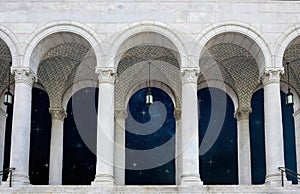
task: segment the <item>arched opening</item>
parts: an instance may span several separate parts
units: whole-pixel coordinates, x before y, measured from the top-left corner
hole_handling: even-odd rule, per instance
[[[31,122],[30,146],[29,167],[29,175],[30,183],[34,185],[44,185],[48,184],[49,174],[49,159],[50,149],[51,127],[51,116],[49,112],[49,101],[48,94],[44,90],[34,87],[33,86],[32,93],[32,99]]]
[[[197,91],[198,101],[200,110],[199,117],[199,131],[200,153],[199,157],[200,165],[199,167],[201,179],[205,185],[224,184],[238,184],[238,169],[237,146],[237,123],[234,117],[234,107],[233,102],[229,96],[222,90],[215,88],[205,88]],[[206,142],[215,140],[211,145]]]
[[[127,109],[128,115],[125,125],[126,132],[125,133],[126,156],[125,185],[171,185],[175,184],[175,130],[174,105],[169,95],[159,88],[150,87],[154,97],[154,103],[148,107],[146,104],[145,97],[147,92],[147,88],[143,88],[134,93],[130,98]]]
[[[283,131],[284,147],[284,151],[285,167],[292,170],[292,171],[297,172],[296,152],[295,135],[295,129],[293,113],[294,113],[293,106],[286,106],[285,101],[286,95],[282,90],[281,92],[281,103],[282,113]],[[288,180],[292,181],[293,184],[297,184],[298,181],[295,177],[291,176],[288,173],[287,178]]]
[[[63,158],[63,164],[62,185],[89,185],[93,181],[95,177],[96,167],[96,154],[97,120],[98,98],[98,89],[90,87],[81,89],[74,94],[69,101],[67,107],[67,116],[64,121]]]
[[[249,118],[250,136],[251,159],[252,180],[252,184],[264,184],[265,182],[266,170],[265,147],[265,143],[264,122],[264,102],[263,89],[260,89],[253,94],[251,102],[252,113],[251,113]]]

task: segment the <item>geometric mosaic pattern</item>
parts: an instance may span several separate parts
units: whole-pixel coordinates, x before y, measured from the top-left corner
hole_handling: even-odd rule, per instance
[[[2,94],[4,89],[7,88],[8,84],[8,77],[10,69],[10,63],[12,59],[10,51],[8,47],[5,42],[1,39],[0,40],[0,95]],[[11,82],[12,84],[14,81],[13,76],[10,76]]]
[[[43,57],[38,69],[38,80],[41,85],[45,88],[49,96],[50,102],[50,107],[61,107],[62,98],[65,92],[74,82],[86,79],[95,79],[95,69],[96,63],[95,56],[92,51],[89,51],[86,47],[81,44],[71,43],[66,43],[55,46],[48,51]],[[86,68],[82,68],[83,65]]]
[[[176,58],[177,54],[169,49],[159,46],[151,44],[143,44],[132,48],[127,50],[122,56],[120,61],[118,65],[117,74],[117,81],[115,87],[115,106],[118,108],[124,108],[125,97],[130,91],[132,89],[139,84],[147,82],[149,78],[149,61],[151,61],[150,66],[150,81],[154,80],[163,83],[171,88],[174,94],[175,99],[176,107],[181,107],[181,83],[180,70],[179,64]]]
[[[289,79],[291,87],[293,87],[296,91],[299,96],[300,96],[300,44],[291,44],[286,50],[284,54],[284,58],[283,62],[285,70],[284,76],[283,74],[280,79],[286,83],[288,83],[287,69],[286,62],[289,62],[289,72],[290,76]]]
[[[199,61],[201,74],[198,80],[199,84],[200,83],[206,80],[215,80],[222,81],[229,85],[236,93],[238,98],[239,106],[242,107],[251,107],[251,98],[253,93],[257,87],[259,83],[259,74],[257,65],[255,60],[253,56],[245,49],[240,46],[234,44],[228,43],[221,43],[214,45],[205,52],[204,52]]]

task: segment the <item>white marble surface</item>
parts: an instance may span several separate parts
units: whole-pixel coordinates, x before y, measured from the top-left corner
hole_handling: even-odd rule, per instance
[[[3,168],[4,158],[4,151],[5,135],[5,130],[7,114],[3,111],[0,108],[0,172]],[[0,176],[0,186],[2,182],[2,176]]]

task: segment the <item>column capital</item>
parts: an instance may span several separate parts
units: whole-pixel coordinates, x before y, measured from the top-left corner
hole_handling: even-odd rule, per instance
[[[37,77],[32,71],[30,68],[18,67],[13,67],[11,71],[14,75],[15,83],[24,83],[28,85],[33,86],[33,83],[37,81]]]
[[[300,109],[299,109],[295,111],[294,112],[293,114],[294,118],[295,118],[300,116]]]
[[[174,116],[176,120],[176,121],[181,119],[181,109],[180,108],[176,108],[174,111]]]
[[[185,68],[181,70],[181,80],[183,85],[188,83],[192,83],[197,84],[198,78],[198,76],[200,72],[199,68]]]
[[[66,118],[67,114],[65,110],[62,108],[49,108],[49,111],[51,115],[52,119],[60,120],[64,120],[62,119]]]
[[[262,77],[262,82],[264,86],[272,83],[280,83],[280,78],[282,74],[283,76],[284,72],[284,68],[276,68],[272,67],[274,68],[266,68],[264,71],[264,73]]]
[[[107,83],[114,84],[115,80],[115,70],[112,68],[98,68],[97,67],[96,72],[98,75],[99,84],[102,83]]]
[[[249,120],[249,115],[252,111],[253,110],[249,107],[241,107],[237,109],[235,113],[235,117],[238,121],[241,120]]]
[[[127,116],[127,112],[126,109],[115,109],[115,118],[118,119],[126,119],[128,115]]]

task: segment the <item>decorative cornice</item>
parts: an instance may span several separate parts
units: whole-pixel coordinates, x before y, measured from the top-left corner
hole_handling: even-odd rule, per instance
[[[14,75],[15,83],[24,83],[32,87],[34,82],[38,81],[37,80],[37,77],[32,71],[30,68],[26,68],[14,67],[16,68],[12,68],[12,72]]]
[[[111,68],[101,68],[103,69],[98,68],[97,70],[96,68],[96,72],[98,75],[99,83],[105,83],[114,84],[115,82],[115,70]]]
[[[176,121],[181,119],[181,109],[177,108],[174,110],[174,116],[176,120]]]
[[[181,70],[181,77],[182,85],[189,83],[192,83],[197,84],[198,78],[198,74],[199,76],[200,72],[199,68],[186,68]]]
[[[280,81],[280,76],[284,74],[284,68],[268,68],[264,70],[264,75],[262,77],[262,82],[264,86],[269,85],[267,84],[278,83],[279,85]]]
[[[62,120],[67,117],[67,113],[66,112],[63,108],[49,108],[49,111],[51,115],[53,121],[54,120]]]
[[[235,118],[238,120],[236,121],[243,120],[249,120],[249,115],[252,111],[253,110],[249,107],[241,107],[237,109],[235,113]]]
[[[115,109],[115,118],[118,119],[126,119],[128,115],[127,116],[127,111],[124,109]]]

